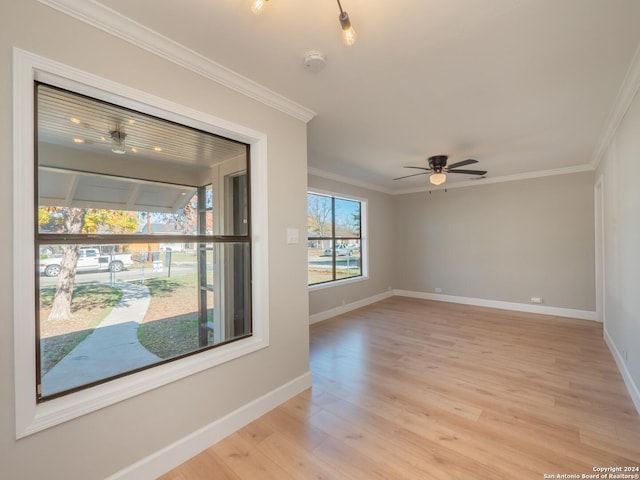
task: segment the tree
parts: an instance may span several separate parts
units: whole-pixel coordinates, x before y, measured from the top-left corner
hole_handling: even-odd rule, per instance
[[[79,245],[63,245],[62,250],[62,255],[59,274],[56,289],[49,320],[67,320],[71,318],[71,306],[77,262],[79,253]],[[39,225],[52,224],[58,226],[61,233],[77,234],[82,232],[84,226],[87,209],[59,207],[40,207],[39,212]]]
[[[100,233],[103,231],[110,233],[118,234],[131,233],[136,231],[138,227],[138,222],[137,217],[134,213],[130,212],[115,210],[91,209],[86,211],[85,222],[81,233]]]
[[[356,213],[352,213],[352,219],[351,225],[353,230],[353,234],[359,236],[361,233],[361,212],[359,207]]]
[[[330,198],[322,196],[310,194],[308,197],[308,236],[329,237],[332,235],[332,207]]]
[[[112,210],[77,208],[61,207],[40,207],[38,213],[38,223],[41,231],[72,234],[87,233],[97,233],[104,231],[115,233],[124,233],[137,231],[137,220],[136,215],[129,212]],[[79,245],[62,245],[62,255],[56,288],[49,320],[67,320],[71,318],[71,307],[77,263],[79,255]]]

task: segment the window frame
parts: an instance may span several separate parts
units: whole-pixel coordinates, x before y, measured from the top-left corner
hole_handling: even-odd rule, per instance
[[[330,197],[332,198],[332,209],[335,209],[335,199],[351,201],[355,201],[360,203],[360,248],[361,274],[357,276],[341,279],[335,279],[323,282],[307,285],[310,291],[323,289],[369,280],[369,275],[368,271],[369,261],[368,228],[368,199],[347,194],[339,193],[332,191],[314,188],[308,188],[307,195],[312,194]],[[336,239],[347,238],[347,236],[336,236],[334,223],[335,217],[335,211],[332,211],[332,237],[309,237],[307,234],[307,242],[310,240],[327,239],[331,240],[335,246]],[[334,247],[332,259],[332,269],[335,275],[335,264],[337,257],[336,252]]]
[[[265,134],[211,115],[19,49],[14,47],[13,88],[14,92],[13,113],[13,281],[14,363],[16,438],[21,438],[252,353],[269,346],[269,319],[267,181],[267,138]],[[35,241],[34,214],[38,196],[34,190],[34,148],[35,134],[34,101],[36,80],[205,131],[250,145],[251,156],[248,160],[253,173],[250,198],[252,216],[251,263],[253,319],[252,336],[177,360],[41,403],[37,403],[36,382],[35,280],[36,268],[24,268],[32,264]]]
[[[226,228],[218,232],[206,232],[203,225],[199,223],[197,232],[173,234],[135,233],[111,233],[107,235],[90,233],[56,233],[40,231],[39,227],[35,225],[35,261],[38,262],[38,253],[43,246],[87,245],[91,246],[116,244],[123,245],[136,245],[160,242],[192,243],[197,245],[198,269],[198,280],[203,281],[200,277],[205,259],[201,257],[204,251],[227,245],[248,244],[248,259],[251,259],[251,213],[249,207],[242,213],[246,216],[248,228],[245,233],[227,233]],[[219,338],[220,331],[225,329],[223,319],[227,317],[219,314],[220,326],[216,328],[217,340],[211,344],[202,345],[198,348],[183,352],[174,358],[164,358],[154,363],[137,366],[110,376],[93,380],[51,393],[46,394],[42,384],[42,368],[39,360],[42,356],[40,305],[42,298],[36,293],[36,298],[39,304],[36,309],[36,360],[37,402],[43,402],[122,377],[145,369],[154,368],[160,364],[173,361],[185,356],[197,354],[206,349],[217,348],[225,343],[237,341],[244,336],[251,335],[251,307],[249,301],[248,322],[249,332],[234,338],[226,339]],[[158,185],[167,184],[146,178],[125,176],[123,171],[116,174],[97,173],[89,170],[76,170],[61,168],[61,170],[83,174],[106,179],[120,179]],[[36,99],[41,89],[45,92],[57,91],[71,99],[82,97],[94,104],[105,104],[105,100],[99,100],[48,84],[35,81]],[[34,218],[37,218],[41,199],[36,187],[41,181],[39,140],[35,137],[34,153],[34,187],[38,200],[35,206]],[[245,175],[248,186],[246,200],[250,201],[251,170],[250,165],[250,145],[235,142],[245,150],[245,160],[238,165]],[[173,183],[172,186],[193,189],[197,192],[199,201],[203,201],[202,194],[207,187],[214,188],[212,183],[204,185],[193,185]],[[207,303],[206,289],[200,284],[198,295],[199,301],[198,315],[202,315]],[[140,113],[136,110],[109,103],[125,115]],[[242,277],[243,284],[251,291],[251,280],[249,271],[249,278]],[[36,275],[35,281],[36,292],[41,288],[40,276]],[[175,125],[157,117],[145,115],[155,122],[164,122]],[[224,313],[224,307],[219,306],[225,302],[215,301],[216,306]],[[39,118],[38,101],[36,101],[35,118]],[[220,171],[220,165],[215,165],[210,169],[216,172]],[[223,285],[227,282],[218,281],[215,285]],[[215,180],[216,186],[225,180]],[[36,133],[40,125],[36,119]],[[198,204],[198,212],[205,206]],[[79,261],[84,257],[79,250]],[[204,135],[214,135],[207,132],[199,132]],[[220,294],[220,289],[216,289],[215,294]],[[212,179],[201,179],[208,182]],[[235,141],[224,139],[230,143]],[[225,214],[218,217],[226,218]]]

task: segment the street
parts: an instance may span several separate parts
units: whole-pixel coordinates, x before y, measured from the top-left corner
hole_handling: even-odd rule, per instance
[[[155,271],[150,267],[145,265],[145,269],[135,266],[129,269],[114,273],[106,271],[96,272],[82,272],[76,273],[75,284],[88,283],[109,283],[112,281],[121,281],[145,279],[155,277],[166,277],[168,274],[168,268],[164,265],[161,271]],[[197,263],[183,263],[171,266],[171,275],[177,275],[197,272]],[[40,286],[55,286],[57,283],[57,277],[48,277],[40,274]]]

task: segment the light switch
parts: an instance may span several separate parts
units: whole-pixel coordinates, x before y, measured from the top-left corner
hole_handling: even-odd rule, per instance
[[[299,242],[299,230],[294,228],[288,228],[287,231],[287,243],[290,244],[298,244]]]

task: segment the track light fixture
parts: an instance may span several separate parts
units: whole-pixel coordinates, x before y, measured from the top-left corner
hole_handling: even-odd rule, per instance
[[[340,11],[339,19],[341,27],[343,31],[343,40],[346,45],[350,46],[354,44],[356,40],[356,33],[351,24],[350,19],[347,12],[343,10],[341,5],[340,0],[337,1]]]
[[[266,5],[266,2],[268,2],[268,0],[253,0],[252,3],[251,9],[253,13],[258,15],[263,12],[262,11]]]
[[[339,19],[343,34],[343,40],[346,45],[350,46],[354,44],[356,40],[356,33],[351,24],[349,16],[347,12],[343,10],[340,0],[337,0],[340,12]],[[261,14],[266,5],[269,0],[252,0],[251,9],[253,13],[258,15]]]

